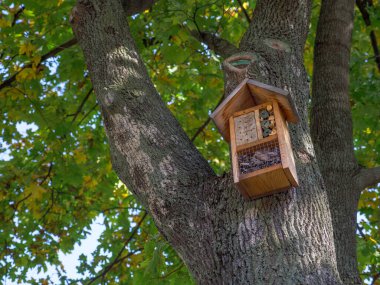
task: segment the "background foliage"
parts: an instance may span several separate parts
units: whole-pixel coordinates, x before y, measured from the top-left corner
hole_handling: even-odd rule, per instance
[[[109,153],[101,119],[81,51],[74,41],[68,17],[75,1],[54,0],[50,1],[29,0],[19,1],[5,0],[0,3],[0,82],[0,131],[0,221],[0,278],[30,284],[92,284],[192,284],[193,282],[181,260],[158,232],[151,219],[129,191],[118,180],[111,167]],[[218,103],[223,93],[223,76],[220,69],[221,59],[191,35],[191,31],[206,31],[215,33],[237,45],[248,24],[244,8],[251,17],[255,1],[159,0],[153,8],[129,19],[130,27],[153,82],[170,109],[198,148],[218,173],[230,170],[228,146],[216,131],[212,123],[208,124],[208,116]],[[351,64],[351,97],[357,158],[363,166],[372,167],[380,164],[380,98],[379,94],[380,78],[369,37],[371,29],[380,36],[380,3],[374,0],[374,6],[368,9],[372,25],[366,25],[360,12],[356,11]],[[380,205],[379,188],[364,190],[359,204],[358,235],[358,259],[363,280],[379,284],[380,268]],[[81,255],[78,270],[84,278],[74,280],[69,278],[58,256],[60,252],[68,253],[90,233],[90,224],[99,216],[103,218],[105,228],[100,237],[98,246],[90,258]],[[315,0],[309,37],[305,49],[305,65],[312,81],[313,46],[320,3]],[[56,272],[47,271],[36,279],[30,271],[44,272],[50,264]]]

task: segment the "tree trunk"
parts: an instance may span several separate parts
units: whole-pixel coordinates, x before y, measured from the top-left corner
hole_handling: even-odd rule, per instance
[[[217,177],[186,136],[161,100],[149,78],[130,35],[126,17],[119,1],[79,0],[72,14],[73,29],[84,53],[102,115],[110,146],[114,168],[120,178],[137,196],[153,217],[159,229],[176,250],[200,284],[341,284],[336,261],[332,225],[327,195],[315,157],[308,126],[307,103],[309,99],[309,90],[303,65],[303,50],[309,22],[310,1],[280,0],[258,1],[252,22],[241,43],[240,50],[257,54],[257,59],[248,67],[247,76],[289,90],[301,119],[299,124],[290,126],[291,137],[295,156],[300,185],[286,192],[251,201],[244,200],[234,186],[230,176]]]
[[[354,0],[339,0],[335,1],[322,1],[322,3],[315,44],[312,106],[311,119],[312,133],[320,168],[326,184],[333,225],[338,268],[343,284],[361,284],[357,266],[356,243],[356,221],[357,207],[361,189],[358,188],[355,182],[360,169],[354,156],[351,108],[349,100],[349,67],[351,39],[354,15]]]

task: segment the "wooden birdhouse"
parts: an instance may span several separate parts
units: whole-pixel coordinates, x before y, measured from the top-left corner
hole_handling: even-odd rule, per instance
[[[298,116],[291,103],[287,91],[249,79],[245,79],[218,107],[211,115],[212,118],[225,140],[231,144],[231,156],[234,181],[243,196],[247,198],[257,198],[288,189],[293,186],[298,186],[298,182],[287,122],[298,122]]]

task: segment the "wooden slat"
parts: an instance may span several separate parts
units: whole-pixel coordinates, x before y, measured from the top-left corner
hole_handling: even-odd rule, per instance
[[[245,109],[234,113],[233,114],[234,117],[240,116],[248,113],[253,112],[256,110],[263,108],[264,108],[269,104],[267,103],[263,104],[257,105],[256,106]]]
[[[284,169],[284,172],[288,178],[293,187],[297,187],[298,185],[298,178],[296,170],[295,161],[292,148],[290,136],[288,128],[288,126],[283,115],[281,113],[283,129],[281,130],[283,135],[287,153],[287,165],[283,165]]]
[[[236,148],[235,128],[234,125],[234,118],[231,116],[229,120],[230,129],[231,135],[230,133],[231,139],[231,157],[233,173],[234,181],[236,184],[239,180],[239,170],[237,153]]]
[[[290,188],[291,186],[281,166],[273,168],[268,172],[262,173],[239,181],[237,185],[240,191],[248,193],[248,196],[252,198],[257,198],[265,196],[270,195],[277,192],[283,191]]]
[[[237,151],[238,152],[243,150],[249,148],[265,143],[267,143],[274,140],[277,140],[277,134],[275,135],[266,137],[266,138],[249,143],[241,145],[239,145],[236,147]]]
[[[268,167],[245,174],[240,174],[239,176],[239,180],[243,180],[257,176],[270,172],[277,169],[282,169],[282,167],[281,163],[279,164],[273,165],[269,167]]]
[[[285,139],[283,131],[285,121],[283,121],[279,107],[277,103],[278,102],[273,102],[273,107],[274,113],[277,129],[278,143],[279,143],[281,159],[282,164],[286,167],[288,166],[288,150],[286,146]]]
[[[277,103],[273,104],[274,109],[275,119],[277,126],[277,133],[280,150],[281,157],[282,163],[284,170],[284,172],[290,182],[294,187],[298,186],[298,179],[296,171],[295,162],[291,145],[290,137],[288,129],[287,124],[284,117],[281,112]]]
[[[259,109],[257,109],[253,112],[255,112],[256,123],[258,138],[260,140],[264,139],[263,138],[262,130],[261,125],[259,114]]]

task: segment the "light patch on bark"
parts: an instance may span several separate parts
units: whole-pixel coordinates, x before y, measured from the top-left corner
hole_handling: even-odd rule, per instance
[[[260,246],[265,239],[265,228],[263,222],[262,224],[262,219],[258,219],[258,211],[256,207],[255,207],[246,211],[242,220],[239,224],[238,229],[238,237],[241,250],[246,250],[250,247]]]
[[[155,219],[155,221],[160,228],[162,224],[161,221],[165,221],[169,212],[165,205],[165,200],[164,200],[159,197],[155,197],[151,199],[150,199],[148,203],[149,203],[149,210],[150,208],[152,214]],[[173,224],[171,220],[170,222],[165,224],[165,227],[170,227],[173,231]]]
[[[108,89],[105,93],[104,99],[103,101],[105,106],[109,107],[113,105],[115,98],[116,94],[114,93],[112,89]]]
[[[165,178],[176,177],[178,173],[178,172],[173,166],[174,164],[175,166],[174,161],[170,154],[166,155],[159,164],[159,170],[161,173],[163,178],[160,184],[163,189],[167,189],[167,191],[172,192],[174,192],[177,187],[177,181],[173,181],[172,179],[167,179]]]

